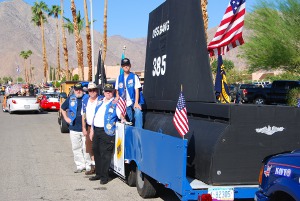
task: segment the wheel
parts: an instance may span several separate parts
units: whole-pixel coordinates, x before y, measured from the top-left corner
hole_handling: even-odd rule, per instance
[[[61,133],[69,133],[69,130],[68,125],[64,119],[65,118],[61,118],[60,127]]]
[[[152,198],[156,195],[156,191],[155,186],[156,181],[154,180],[150,177],[139,170],[137,168],[136,173],[136,184],[137,190],[140,196],[144,198]]]
[[[127,179],[127,184],[132,187],[135,187],[136,185],[136,173],[137,175],[136,171],[136,167],[135,165],[132,165],[128,166],[128,172],[127,174],[129,175],[126,175]]]
[[[261,97],[259,97],[254,100],[254,104],[259,104],[260,105],[265,104],[265,99]]]
[[[13,114],[13,110],[12,112],[9,105],[9,111],[8,109],[9,114]]]
[[[295,199],[289,195],[285,193],[276,193],[271,197],[271,201],[295,201]]]

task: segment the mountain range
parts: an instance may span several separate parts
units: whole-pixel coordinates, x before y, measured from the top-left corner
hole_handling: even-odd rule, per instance
[[[34,53],[25,61],[27,62],[26,66],[30,66],[34,67],[35,80],[40,83],[43,78],[42,48],[40,28],[34,25],[31,21],[32,14],[30,5],[21,0],[7,0],[9,1],[0,2],[0,25],[1,29],[0,34],[0,43],[2,47],[0,50],[0,78],[6,76],[10,76],[14,78],[18,76],[16,69],[19,65],[20,69],[20,76],[23,78],[24,60],[20,55],[21,51],[31,50]],[[125,38],[119,35],[108,37],[107,57],[106,55],[105,65],[110,66],[119,65],[124,45],[126,46],[126,57],[131,59],[132,66],[132,71],[140,71],[144,70],[145,62],[147,38],[139,38],[131,39]],[[56,22],[54,18],[48,17],[48,23],[45,24],[45,32],[46,48],[49,66],[56,67],[57,60],[56,55]],[[66,30],[67,43],[69,54],[69,64],[70,68],[77,68],[77,58],[74,34],[69,34]],[[228,53],[224,58],[233,61],[235,65],[238,69],[242,69],[246,68],[245,61],[237,57],[239,50],[239,46]],[[95,55],[94,60],[96,66],[97,63],[98,53],[103,35],[100,33],[94,30],[94,43]],[[87,66],[86,57],[86,40],[85,31],[82,31],[81,35],[83,40],[84,48],[84,65]],[[208,29],[208,41],[211,40],[217,28]],[[64,62],[62,48],[62,43],[60,42],[61,47],[60,56],[61,66],[64,66]]]

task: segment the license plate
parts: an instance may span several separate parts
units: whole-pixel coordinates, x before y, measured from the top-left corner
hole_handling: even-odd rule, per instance
[[[53,106],[50,108],[55,109],[56,109],[56,106]]]
[[[208,189],[208,193],[212,195],[212,197],[213,201],[233,201],[234,199],[234,188],[232,187],[229,188],[225,187],[213,187],[215,188],[210,188]]]
[[[30,105],[24,105],[25,110],[26,109],[30,109]]]

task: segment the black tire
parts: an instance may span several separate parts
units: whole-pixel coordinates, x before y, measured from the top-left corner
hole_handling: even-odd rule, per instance
[[[289,195],[285,193],[276,193],[272,196],[271,201],[296,201],[294,198]]]
[[[265,104],[265,99],[261,97],[258,97],[254,100],[254,104],[262,105]]]
[[[136,166],[135,165],[131,165],[128,167],[128,171],[127,180],[126,180],[128,185],[132,187],[136,187],[136,174],[137,174],[136,170]]]
[[[58,120],[57,118],[58,122],[59,126],[61,123],[61,116],[59,115],[59,111],[58,113]]]
[[[9,114],[13,114],[13,110],[12,112],[9,105],[8,113],[9,111]]]
[[[142,198],[151,198],[155,197],[157,191],[156,190],[155,185],[156,181],[152,179],[152,178],[140,171],[141,170],[136,169],[136,184],[137,190],[139,194]]]
[[[61,133],[69,133],[69,130],[68,125],[64,119],[65,118],[61,118],[60,127]]]

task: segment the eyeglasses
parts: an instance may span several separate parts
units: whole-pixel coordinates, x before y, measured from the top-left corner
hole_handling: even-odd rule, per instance
[[[94,89],[88,89],[88,92],[96,92],[98,90]]]

